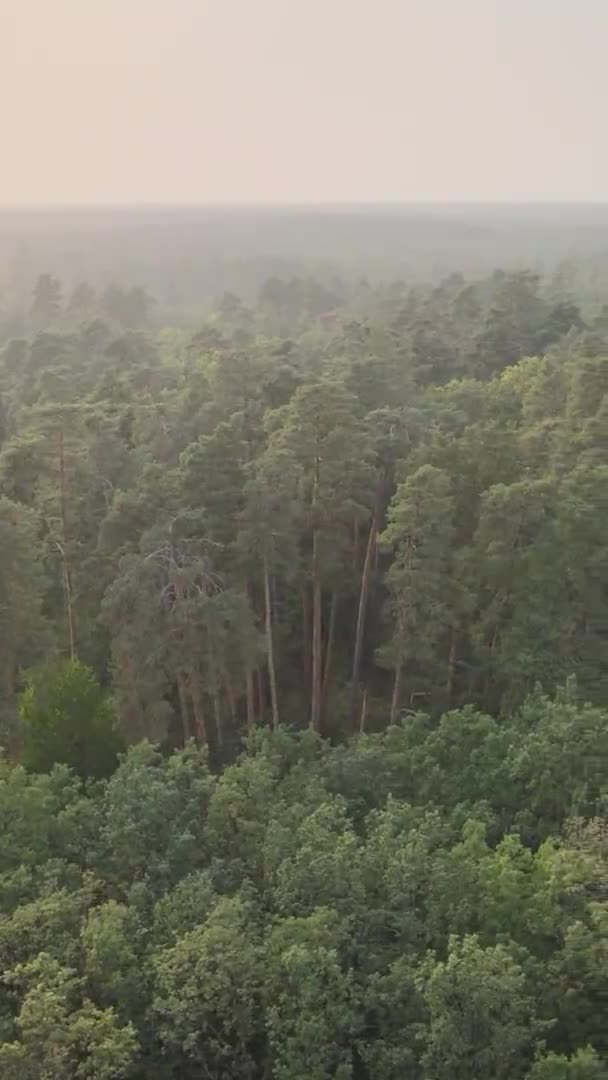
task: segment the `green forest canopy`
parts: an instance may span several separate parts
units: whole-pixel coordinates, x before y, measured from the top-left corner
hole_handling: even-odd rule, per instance
[[[327,283],[306,275],[262,281],[255,303],[226,292],[194,330],[179,319],[159,329],[151,295],[135,285],[79,286],[68,294],[57,276],[41,273],[21,315],[7,313],[0,362],[0,727],[7,756],[0,775],[4,828],[0,861],[0,1064],[3,1078],[213,1078],[489,1080],[599,1080],[606,1077],[607,927],[607,457],[608,320],[605,307],[568,290],[577,278],[511,269],[472,279],[454,273],[437,285]]]
[[[4,973],[0,1005],[0,1063],[5,1080],[43,1077],[224,1078],[269,1076],[291,1080],[331,1078],[562,1080],[605,1080],[608,865],[606,818],[607,713],[576,702],[572,686],[554,698],[532,695],[510,721],[499,721],[470,707],[446,713],[438,724],[419,714],[385,730],[333,746],[310,729],[299,735],[259,728],[242,757],[217,776],[194,744],[163,757],[145,741],[130,749],[111,778],[84,788],[64,765],[38,775],[5,764],[0,773],[0,808],[4,823],[0,859],[0,956]]]

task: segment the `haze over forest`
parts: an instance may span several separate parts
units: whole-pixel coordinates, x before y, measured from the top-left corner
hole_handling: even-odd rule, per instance
[[[0,10],[0,742],[0,1078],[18,1080],[608,1080],[608,144],[603,136],[608,8],[598,0],[383,0],[371,1],[201,0],[3,0]]]
[[[172,0],[108,0],[104,2],[4,0],[0,9],[0,115],[4,141],[0,204],[21,205],[450,202],[598,202],[608,196],[608,146],[601,133],[608,83],[604,52],[608,31],[608,11],[603,0],[475,0],[418,2],[414,0],[310,0],[306,3],[277,0]]]

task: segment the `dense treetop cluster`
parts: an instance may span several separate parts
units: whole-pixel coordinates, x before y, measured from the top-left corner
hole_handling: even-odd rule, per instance
[[[142,328],[147,301],[140,290],[116,287],[100,297],[83,284],[67,303],[53,275],[42,275],[32,293],[29,336],[5,341],[0,358],[0,570],[2,638],[9,643],[0,672],[0,703],[7,732],[18,742],[16,703],[27,669],[54,654],[80,659],[111,692],[122,737],[129,743],[145,737],[175,745],[193,736],[220,761],[230,758],[246,730],[258,722],[308,724],[327,735],[379,729],[405,709],[437,713],[468,703],[497,714],[516,708],[538,683],[549,691],[573,673],[585,699],[606,701],[606,399],[608,356],[601,315],[587,325],[573,300],[546,299],[539,278],[522,270],[471,282],[455,274],[438,287],[379,286],[368,290],[364,314],[325,308],[311,281],[265,282],[255,309],[226,294],[199,330]],[[140,312],[123,319],[128,302]]]
[[[587,306],[560,283],[522,270],[426,285],[329,283],[307,275],[264,280],[254,303],[226,292],[195,328],[179,320],[160,327],[151,295],[131,284],[65,290],[54,274],[41,274],[19,318],[6,316],[0,352],[0,786],[0,1074],[8,1080],[199,1080],[403,1080],[605,1080],[608,949],[607,740],[608,317],[602,305]]]
[[[110,779],[82,785],[64,765],[39,775],[5,765],[0,773],[0,809],[4,824],[0,852],[0,958],[4,973],[0,998],[0,1067],[5,1080],[76,1077],[187,1080],[248,1077],[455,1080],[519,1080],[605,1080],[608,937],[607,713],[578,703],[572,684],[552,700],[536,693],[506,722],[465,706],[434,721],[422,715],[333,747],[311,730],[300,735],[260,728],[239,760],[215,776],[194,744],[165,757],[144,741],[130,750]]]

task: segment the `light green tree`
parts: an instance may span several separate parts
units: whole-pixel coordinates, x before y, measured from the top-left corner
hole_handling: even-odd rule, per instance
[[[23,759],[25,766],[35,771],[48,771],[57,763],[68,764],[82,777],[98,777],[108,775],[115,767],[122,742],[116,728],[116,718],[110,701],[95,679],[93,672],[77,660],[64,660],[32,671],[28,676],[26,687],[20,699],[20,717],[24,741]]]

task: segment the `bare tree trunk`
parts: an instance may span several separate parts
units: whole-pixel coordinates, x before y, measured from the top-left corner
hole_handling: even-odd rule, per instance
[[[302,601],[302,626],[303,648],[302,652],[303,662],[305,692],[308,697],[310,685],[312,667],[311,646],[311,628],[310,595],[306,583],[302,587],[301,595]]]
[[[141,740],[147,736],[144,712],[137,692],[135,679],[133,673],[133,662],[128,652],[121,652],[117,661],[121,672],[121,681],[125,689],[125,699],[121,708],[124,723],[130,738]]]
[[[69,566],[65,553],[65,548],[62,548],[63,571],[62,575],[63,579],[63,586],[66,608],[66,614],[68,633],[70,660],[74,661],[76,657],[75,636],[72,596],[72,587]]]
[[[251,667],[247,664],[246,671],[246,695],[247,717],[247,725],[249,730],[253,729],[256,721],[254,693],[254,676]]]
[[[270,582],[267,555],[264,554],[264,586],[265,608],[265,622],[268,670],[272,713],[272,725],[275,729],[279,724],[279,717],[274,656],[272,625],[272,613],[270,591]]]
[[[359,728],[359,734],[363,734],[365,730],[365,726],[367,714],[367,687],[364,687],[361,711],[360,715]]]
[[[334,590],[331,599],[330,613],[324,665],[322,693],[322,708],[325,708],[328,694],[332,660],[338,602],[338,594]]]
[[[446,690],[446,695],[448,708],[450,707],[452,699],[455,670],[457,651],[457,631],[454,627],[450,627],[450,636]]]
[[[217,748],[221,750],[223,743],[223,735],[219,691],[218,668],[215,657],[212,632],[209,626],[207,628],[207,638],[209,669],[209,680],[213,705]]]
[[[255,679],[257,695],[258,711],[258,718],[260,721],[263,719],[265,711],[264,692],[262,678],[262,672],[258,668],[255,673],[256,678]]]
[[[76,656],[75,625],[73,606],[72,573],[69,545],[67,484],[66,477],[64,442],[63,430],[59,430],[58,437],[59,469],[60,475],[60,504],[62,535],[62,541],[60,548],[62,558],[63,580],[70,655],[70,659],[74,660]]]
[[[395,670],[390,717],[391,724],[396,724],[400,705],[401,692],[402,662],[398,660]]]
[[[356,632],[351,688],[351,721],[354,729],[358,700],[358,694],[366,614],[370,583],[372,566],[378,530],[378,517],[375,512],[370,528],[361,582]]]
[[[319,538],[318,529],[315,528],[313,538],[313,566],[312,570],[313,584],[313,617],[312,640],[312,672],[311,695],[311,727],[320,732],[321,720],[322,634],[321,587],[319,565]]]
[[[232,723],[235,729],[237,725],[237,713],[235,697],[231,678],[227,669],[224,673],[224,681]]]
[[[191,738],[191,732],[189,711],[186,684],[184,674],[180,671],[177,672],[177,685],[184,744]]]
[[[0,708],[6,709],[6,715],[9,719],[4,729],[3,736],[5,749],[9,760],[13,762],[19,761],[23,748],[23,731],[21,725],[12,720],[15,716],[14,707],[15,703],[14,696],[16,676],[16,665],[13,657],[10,653],[0,656]]]
[[[216,731],[216,745],[220,751],[223,747],[223,732],[221,712],[220,699],[218,689],[215,684],[212,697],[213,703],[215,727]]]
[[[245,662],[246,695],[247,725],[248,729],[252,730],[255,725],[256,719],[254,693],[254,673],[248,657],[246,657]],[[255,609],[252,586],[250,580],[246,579],[245,584],[245,591],[252,611],[255,616]]]
[[[489,655],[486,661],[486,670],[482,677],[481,669],[478,674],[477,687],[481,683],[482,691],[481,689],[483,707],[487,707],[490,687],[493,671],[493,653],[499,633],[499,625],[495,625],[488,643],[488,647]]]
[[[190,677],[189,681],[190,687],[190,694],[192,702],[195,721],[195,726],[198,738],[201,745],[208,745],[208,738],[201,685],[198,673],[193,673]]]

